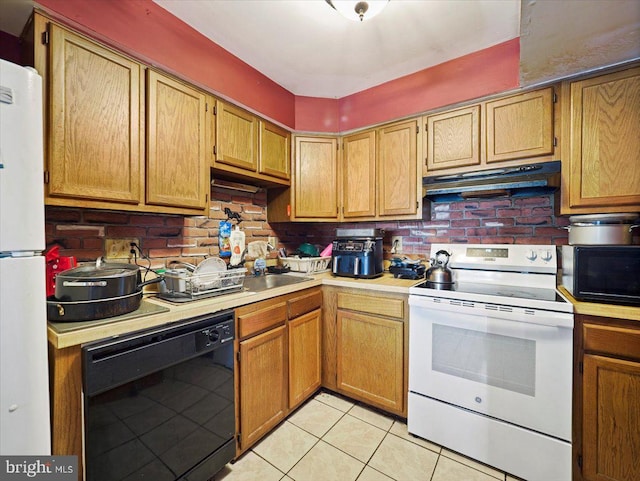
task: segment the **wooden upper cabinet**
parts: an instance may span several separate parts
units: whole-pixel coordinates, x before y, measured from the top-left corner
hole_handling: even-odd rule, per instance
[[[367,131],[342,138],[343,158],[342,164],[343,206],[342,217],[352,219],[367,217],[374,218],[376,211],[376,131]]]
[[[141,203],[144,143],[140,135],[141,65],[51,23],[48,78],[50,83],[49,153],[48,162],[49,182],[47,188],[47,197],[67,197],[130,204]]]
[[[379,217],[396,217],[421,215],[420,205],[421,201],[421,174],[418,170],[419,158],[417,149],[418,127],[418,120],[410,120],[378,129],[377,182],[378,189],[377,202],[377,212]]]
[[[426,132],[427,171],[466,166],[480,165],[480,104],[470,107],[444,112],[426,117]]]
[[[563,144],[562,157],[563,163],[562,182],[563,186],[562,213],[621,212],[637,212],[640,207],[640,66],[605,75],[563,84]]]
[[[295,138],[295,154],[294,193],[291,197],[293,208],[292,220],[319,220],[358,221],[393,218],[404,219],[421,217],[421,173],[419,169],[418,119],[392,124],[346,136],[341,141],[343,146],[340,164],[337,153],[338,139],[331,137],[306,137],[300,136]]]
[[[260,121],[259,158],[259,164],[258,173],[273,176],[288,180],[290,177],[290,170],[291,158],[290,154],[291,136],[290,132],[278,126],[265,121]]]
[[[147,99],[147,203],[170,206],[202,209],[206,207],[209,189],[208,166],[205,151],[205,95],[198,90],[149,69],[148,74]]]
[[[334,137],[315,137],[297,136],[295,140],[295,160],[293,208],[293,218],[321,220],[336,220],[338,215],[338,170],[337,153],[338,139]]]
[[[227,103],[212,99],[215,122],[209,129],[210,145],[208,150],[213,157],[214,174],[255,182],[261,185],[278,186],[290,186],[291,156],[291,133],[285,129],[257,117],[246,111]]]
[[[486,159],[487,163],[552,154],[554,150],[553,107],[553,88],[547,88],[492,101],[486,103]]]
[[[259,122],[257,117],[235,106],[218,100],[216,107],[216,127],[215,164],[223,164],[254,172],[258,170],[258,136]]]

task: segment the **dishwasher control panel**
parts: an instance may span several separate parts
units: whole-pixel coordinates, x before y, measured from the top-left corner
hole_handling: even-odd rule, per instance
[[[214,326],[202,329],[195,337],[196,345],[196,350],[199,351],[220,345],[234,340],[234,320],[231,319]]]

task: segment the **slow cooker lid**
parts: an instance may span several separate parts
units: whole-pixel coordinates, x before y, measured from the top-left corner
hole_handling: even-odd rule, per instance
[[[118,264],[114,265],[104,265],[100,267],[96,267],[95,265],[76,267],[62,272],[57,276],[67,278],[115,278],[124,277],[135,274],[138,268],[135,266],[128,267],[128,264]]]

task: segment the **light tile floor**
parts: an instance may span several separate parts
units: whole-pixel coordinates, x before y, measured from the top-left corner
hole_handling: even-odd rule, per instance
[[[410,435],[404,422],[334,394],[321,392],[302,406],[265,438],[235,462],[228,465],[214,477],[213,481],[429,481],[518,481],[511,476],[422,439]]]

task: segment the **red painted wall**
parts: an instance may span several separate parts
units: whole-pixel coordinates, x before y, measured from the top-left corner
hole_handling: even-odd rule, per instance
[[[519,39],[517,38],[385,83],[340,99],[312,99],[308,97],[296,97],[296,130],[322,132],[342,132],[417,114],[441,107],[519,87],[519,58],[520,48]],[[329,113],[335,116],[337,125],[333,126],[329,121]]]
[[[385,83],[340,99],[340,131],[346,131],[398,118],[409,116],[440,107],[519,87],[519,39],[517,38],[494,46]]]
[[[334,99],[296,96],[295,105],[295,130],[303,132],[340,132],[340,118],[339,99]]]
[[[161,67],[296,131],[338,133],[417,114],[432,109],[515,88],[519,86],[519,39],[515,39],[391,81],[340,99],[317,98],[296,96],[196,31],[154,3],[150,0],[37,0],[46,10],[95,37],[132,54],[144,61]]]

